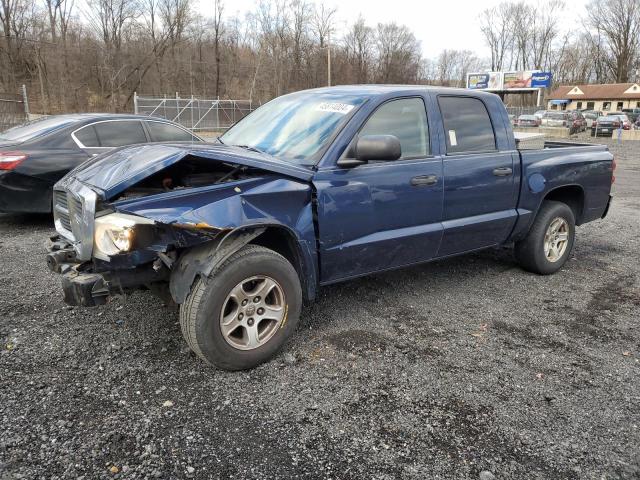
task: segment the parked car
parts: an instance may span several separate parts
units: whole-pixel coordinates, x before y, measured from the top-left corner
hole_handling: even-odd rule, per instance
[[[615,131],[621,128],[627,130],[631,129],[631,124],[626,116],[627,115],[615,114],[608,114],[608,115],[599,117],[595,123],[591,126],[591,136],[612,136]]]
[[[600,111],[588,110],[582,112],[585,118],[587,128],[591,128],[593,124],[597,119],[598,117],[603,115],[604,114]]]
[[[540,123],[540,119],[538,119],[538,117],[534,115],[520,115],[518,118],[517,122],[517,126],[526,128],[531,127],[539,127]]]
[[[565,111],[558,112],[550,111],[546,111],[541,120],[541,126],[550,127],[569,127],[569,114]]]
[[[640,108],[628,108],[626,109],[622,109],[622,113],[626,114],[629,118],[632,124],[636,122],[640,116]]]
[[[545,110],[539,110],[534,113],[534,115],[540,120],[542,120],[543,117],[546,112]]]
[[[105,303],[110,296],[143,287],[180,306],[181,330],[191,349],[205,361],[228,370],[251,368],[271,358],[298,326],[303,300],[311,301],[322,286],[378,272],[513,243],[517,260],[524,269],[540,274],[553,274],[569,259],[574,242],[575,226],[606,217],[615,165],[607,146],[549,142],[540,150],[519,150],[500,97],[486,92],[417,86],[373,86],[326,87],[282,96],[258,108],[221,136],[219,144],[129,146],[86,163],[55,184],[57,238],[53,239],[47,259],[51,271],[62,273],[62,288],[67,304],[89,306]]]
[[[93,156],[124,145],[163,141],[178,141],[199,142],[203,141],[182,126],[166,120],[135,115],[97,114],[77,114],[45,117],[10,129],[0,133],[0,212],[19,212],[50,213],[52,208],[52,189],[54,184],[72,169]]]
[[[586,122],[580,111],[563,111],[561,112],[546,112],[541,121],[541,125],[549,127],[565,127],[570,129],[571,133],[586,131]]]
[[[630,130],[632,126],[632,123],[629,117],[625,114],[617,112],[618,113],[611,113],[606,116],[608,116],[617,117],[620,121],[623,130]]]

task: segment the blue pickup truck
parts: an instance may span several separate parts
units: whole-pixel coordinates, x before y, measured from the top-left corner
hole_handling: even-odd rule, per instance
[[[47,261],[50,269],[61,274],[66,303],[88,306],[106,303],[110,296],[144,288],[179,306],[183,336],[196,354],[209,363],[228,370],[251,368],[271,358],[298,325],[303,300],[313,300],[319,287],[369,274],[502,245],[513,245],[516,258],[525,270],[546,275],[559,270],[571,254],[576,226],[604,217],[609,209],[615,162],[605,146],[549,142],[538,150],[519,150],[504,106],[496,95],[468,90],[414,86],[347,86],[303,91],[276,98],[243,119],[212,144],[150,144],[123,148],[85,162],[55,185],[53,210],[58,236],[52,238]]]

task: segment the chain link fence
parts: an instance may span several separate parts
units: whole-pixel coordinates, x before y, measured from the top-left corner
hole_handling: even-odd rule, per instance
[[[260,105],[247,100],[235,100],[203,99],[194,97],[186,98],[157,97],[139,95],[134,94],[134,113],[143,115],[159,117],[176,122],[191,130],[199,132],[217,132],[224,131],[258,107]]]
[[[18,94],[10,93],[0,93],[0,131],[3,131],[7,129],[23,123],[27,121],[29,115],[28,104],[25,86],[22,87],[22,92]]]

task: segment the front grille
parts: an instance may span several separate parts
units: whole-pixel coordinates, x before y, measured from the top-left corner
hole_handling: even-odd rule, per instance
[[[55,190],[54,193],[54,211],[58,220],[63,228],[69,232],[71,232],[71,227],[70,214],[68,204],[68,197],[67,192]]]
[[[89,260],[92,254],[93,244],[94,221],[97,195],[93,190],[72,178],[61,180],[57,185],[53,195],[54,211],[54,217],[56,229],[61,235],[72,243],[77,254],[77,258],[81,260]]]
[[[68,201],[68,209],[70,218],[81,218],[82,214],[82,207],[81,202],[72,195],[68,195],[67,199]]]

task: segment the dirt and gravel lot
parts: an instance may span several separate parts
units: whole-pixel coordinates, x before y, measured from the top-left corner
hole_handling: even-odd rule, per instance
[[[304,308],[301,328],[282,354],[270,363],[248,372],[228,373],[207,367],[190,352],[181,336],[176,312],[164,307],[150,294],[140,293],[95,309],[69,308],[62,303],[59,279],[45,268],[43,243],[52,230],[49,218],[0,215],[0,469],[0,479],[199,478],[467,479],[640,479],[640,144],[612,145],[619,165],[615,203],[607,219],[580,227],[573,257],[562,272],[548,278],[525,273],[516,266],[509,250],[490,251],[362,279],[324,289],[317,302]]]

